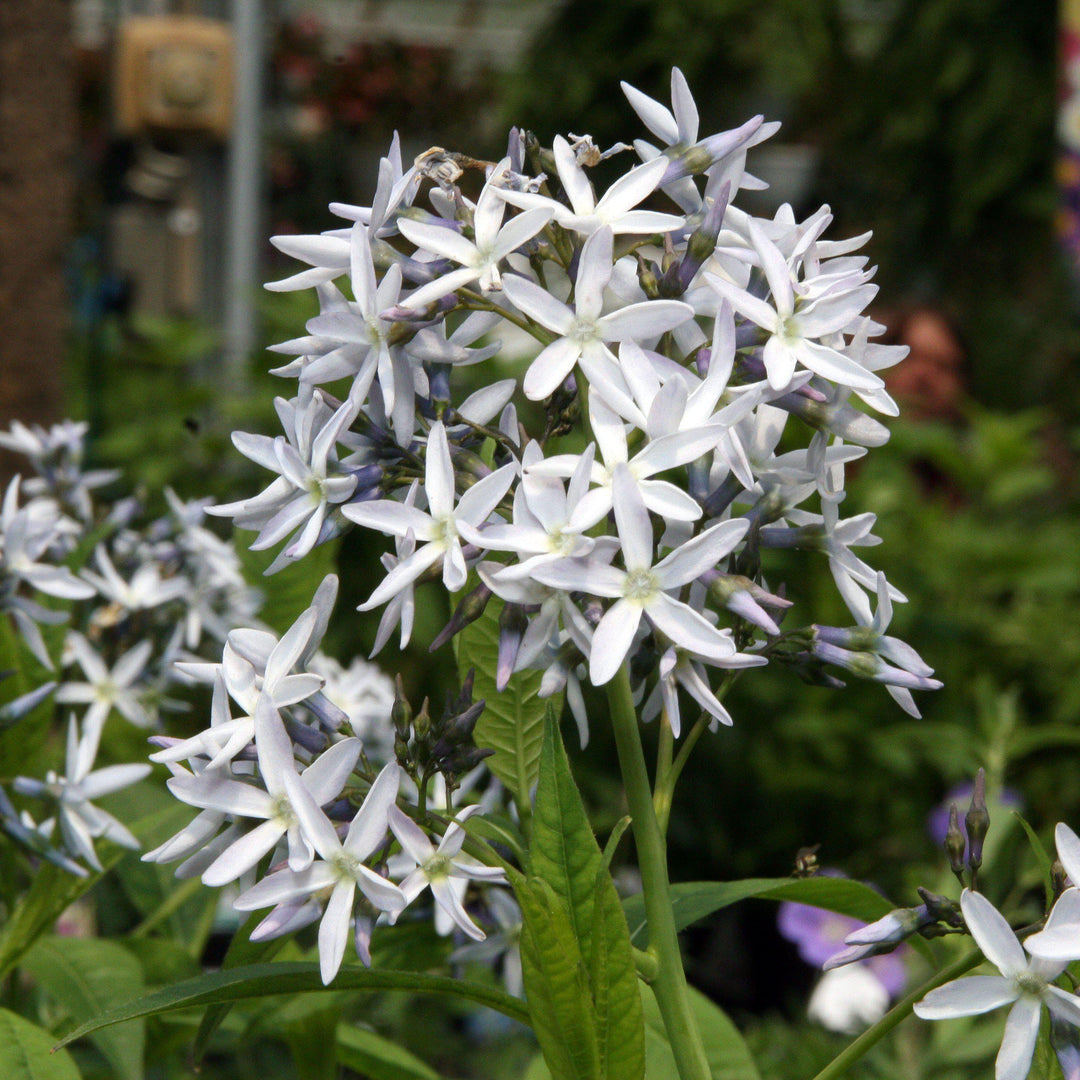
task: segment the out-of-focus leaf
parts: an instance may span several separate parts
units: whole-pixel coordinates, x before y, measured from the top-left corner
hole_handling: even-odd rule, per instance
[[[355,968],[343,968],[329,987],[323,987],[317,964],[308,963],[253,964],[227,971],[214,972],[158,991],[116,1007],[69,1032],[58,1045],[64,1045],[100,1029],[127,1020],[181,1009],[283,994],[348,990],[360,991],[395,990],[460,997],[494,1009],[525,1024],[529,1023],[529,1013],[522,1003],[494,987],[447,977],[408,972]]]
[[[69,1012],[75,1022],[84,1022],[104,1012],[119,1001],[132,999],[141,993],[144,982],[142,967],[136,957],[116,941],[92,938],[65,938],[49,935],[39,939],[23,958],[21,964],[56,1002]],[[145,1043],[145,1022],[139,1019],[95,1032],[92,1039],[109,1062],[118,1080],[142,1080]]]
[[[0,1075],[6,1080],[80,1080],[80,1075],[70,1055],[65,1051],[52,1053],[54,1039],[50,1034],[15,1013],[5,1009],[0,1009]]]

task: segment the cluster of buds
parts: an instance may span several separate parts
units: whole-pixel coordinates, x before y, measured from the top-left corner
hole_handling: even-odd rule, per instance
[[[474,670],[470,669],[462,683],[459,693],[455,696],[448,694],[442,715],[434,719],[430,714],[429,699],[425,698],[418,712],[414,712],[405,695],[401,677],[397,676],[397,691],[391,715],[395,735],[394,750],[397,762],[414,781],[420,791],[426,793],[428,783],[437,775],[442,776],[448,795],[459,785],[460,779],[478,766],[493,750],[477,748],[472,739],[475,726],[485,707],[485,700],[473,701]]]

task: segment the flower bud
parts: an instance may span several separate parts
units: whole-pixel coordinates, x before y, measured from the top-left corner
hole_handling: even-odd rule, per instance
[[[976,777],[970,807],[965,818],[965,825],[969,840],[968,864],[973,871],[977,871],[981,866],[982,862],[983,845],[990,823],[990,819],[985,800],[985,769],[979,768]]]
[[[399,673],[396,677],[396,687],[395,698],[391,712],[391,720],[398,735],[407,738],[413,717],[413,711],[405,695],[402,677]]]
[[[933,920],[925,904],[918,907],[896,909],[877,921],[855,931],[845,937],[845,945],[895,945],[908,937]]]
[[[429,651],[434,652],[448,641],[463,628],[478,619],[483,613],[492,594],[487,585],[481,583],[462,598],[448,622],[431,643]]]
[[[963,927],[963,917],[957,904],[949,898],[933,893],[920,886],[917,891],[923,901],[932,922],[942,922],[951,927],[958,928]]]
[[[943,846],[948,859],[950,868],[954,874],[963,883],[964,858],[967,845],[966,838],[959,825],[958,811],[955,802],[950,807],[948,826]]]
[[[499,618],[499,638],[496,674],[496,687],[500,692],[505,689],[513,673],[524,634],[528,625],[528,620],[523,608],[520,604],[505,603]]]

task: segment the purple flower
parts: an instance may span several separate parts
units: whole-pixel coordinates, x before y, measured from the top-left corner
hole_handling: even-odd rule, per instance
[[[778,928],[781,934],[797,946],[800,957],[809,965],[820,969],[833,956],[846,948],[845,937],[867,924],[858,919],[800,903],[785,902],[780,905],[778,916]],[[859,963],[868,968],[881,983],[891,997],[897,997],[903,990],[906,980],[904,957],[906,946],[900,946],[891,953],[876,955]],[[842,876],[834,871],[826,871],[826,876]]]

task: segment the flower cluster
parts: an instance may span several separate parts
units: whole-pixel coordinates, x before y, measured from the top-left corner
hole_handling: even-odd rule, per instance
[[[405,731],[415,725],[401,719],[404,703],[396,701],[387,677],[371,665],[361,665],[346,679],[341,666],[317,653],[337,595],[337,577],[325,578],[311,604],[280,639],[265,630],[241,629],[228,634],[220,663],[182,662],[180,670],[214,688],[209,728],[190,738],[153,737],[161,749],[150,756],[173,772],[167,786],[177,799],[201,811],[181,832],[144,856],[148,861],[180,861],[177,877],[200,876],[208,886],[242,885],[232,904],[238,912],[272,908],[251,934],[254,941],[282,935],[319,920],[319,954],[323,981],[331,981],[341,964],[351,928],[359,958],[370,964],[369,941],[376,919],[392,922],[429,887],[436,909],[436,928],[446,935],[456,928],[477,942],[486,936],[463,906],[468,882],[504,883],[504,874],[462,851],[467,836],[461,824],[479,805],[468,806],[447,824],[438,844],[398,804],[413,806],[413,816],[424,816],[423,798],[411,780],[428,781],[430,773],[417,774]],[[259,878],[260,862],[273,852],[268,873]],[[391,733],[390,754],[383,736],[367,737],[378,730]],[[317,670],[333,672],[329,683]]]
[[[0,819],[5,830],[25,848],[79,874],[100,866],[92,841],[101,836],[127,846],[139,846],[128,829],[93,805],[91,800],[145,777],[149,766],[111,766],[92,772],[107,719],[115,713],[139,727],[156,728],[161,708],[171,705],[167,692],[177,684],[173,661],[225,636],[232,627],[251,618],[259,604],[259,594],[246,585],[235,548],[205,528],[203,502],[185,503],[168,491],[168,514],[148,521],[138,500],[128,497],[108,505],[97,502],[97,490],[119,479],[117,471],[84,469],[86,423],[65,422],[49,428],[16,424],[0,435],[0,445],[27,458],[32,475],[11,480],[0,508],[0,610],[10,617],[35,660],[58,676],[4,707],[4,725],[21,720],[52,693],[57,704],[83,712],[68,719],[67,761],[63,775],[50,770],[44,779],[22,776],[13,779],[13,793],[45,802],[53,816],[37,824],[25,809],[20,814],[0,788]],[[58,823],[61,846],[51,845]]]
[[[578,681],[606,684],[626,661],[650,680],[650,707],[680,732],[680,688],[716,722],[730,723],[714,678],[775,660],[830,686],[841,672],[884,683],[906,711],[918,715],[910,691],[939,686],[916,652],[885,632],[900,593],[854,552],[874,542],[872,514],[843,517],[844,467],[887,439],[887,430],[870,413],[896,414],[878,371],[900,360],[905,350],[873,342],[883,328],[864,313],[877,288],[860,248],[866,238],[827,240],[828,207],[799,222],[786,205],[771,219],[757,219],[733,205],[738,188],[756,183],[745,171],[747,151],[777,128],[757,117],[735,130],[700,138],[694,100],[676,68],[670,108],[625,85],[628,101],[659,144],[636,142],[639,161],[601,191],[596,166],[629,146],[601,152],[588,136],[556,136],[550,150],[515,128],[502,161],[487,163],[436,148],[405,169],[395,140],[370,206],[331,205],[349,225],[317,235],[274,238],[278,247],[309,265],[272,289],[317,288],[320,310],[301,337],[275,347],[294,358],[274,373],[298,381],[295,396],[277,399],[282,436],[234,435],[238,449],[275,475],[261,496],[210,509],[258,532],[256,548],[285,542],[272,570],[355,524],[394,538],[386,575],[362,608],[383,608],[378,647],[399,627],[403,646],[410,638],[415,585],[438,577],[452,594],[476,579],[513,614],[503,620],[500,679],[525,666],[545,669],[544,693],[566,689],[585,731]],[[792,601],[766,587],[763,562],[774,547],[823,553],[856,625],[781,631],[779,620]],[[519,389],[515,378],[476,380],[475,365],[489,366],[507,333],[534,343]],[[532,435],[521,421],[542,417]]]
[[[674,70],[671,109],[626,86],[627,99],[657,142],[635,142],[638,159],[604,187],[602,163],[632,149],[622,144],[603,151],[587,136],[556,136],[550,148],[516,128],[497,163],[433,147],[406,169],[395,137],[370,205],[331,204],[344,226],[316,235],[275,237],[275,246],[308,266],[270,289],[316,289],[320,309],[301,336],[274,347],[287,361],[272,371],[296,388],[276,401],[281,434],[235,433],[236,449],[268,471],[270,483],[256,496],[207,509],[256,534],[255,548],[280,546],[271,573],[356,525],[390,537],[382,579],[360,608],[382,612],[374,650],[411,641],[418,586],[434,581],[461,598],[436,647],[494,604],[500,607],[497,689],[524,668],[540,669],[542,695],[565,694],[587,739],[584,684],[599,686],[628,671],[644,710],[679,736],[688,702],[705,724],[731,724],[722,695],[739,671],[776,662],[831,686],[841,671],[884,683],[906,710],[917,713],[910,691],[939,686],[915,651],[886,633],[899,592],[854,552],[875,542],[872,515],[843,516],[845,466],[889,437],[873,413],[896,413],[878,372],[901,359],[905,350],[874,343],[883,328],[864,313],[875,292],[861,243],[826,239],[827,207],[800,222],[786,206],[772,219],[756,219],[733,205],[739,188],[757,183],[745,170],[747,152],[777,128],[757,117],[733,131],[702,137],[690,89]],[[237,909],[273,908],[254,934],[266,938],[318,920],[323,979],[339,970],[350,925],[363,960],[374,921],[390,922],[429,885],[439,927],[478,941],[484,934],[464,904],[468,882],[501,882],[499,858],[474,859],[462,824],[474,805],[451,806],[454,792],[486,753],[469,742],[480,708],[468,685],[439,721],[398,701],[382,736],[347,719],[322,678],[337,674],[314,659],[336,589],[327,578],[310,608],[281,639],[249,629],[228,634],[221,663],[180,665],[215,688],[210,727],[189,740],[158,740],[173,794],[201,811],[188,828],[147,857],[182,861],[179,871],[219,886],[240,880]],[[765,579],[773,548],[824,554],[855,626],[780,627],[794,599]],[[506,972],[515,979],[513,907],[478,887],[507,954]],[[506,367],[506,338],[529,342],[527,367]],[[428,782],[443,784],[442,813],[430,812]]]

